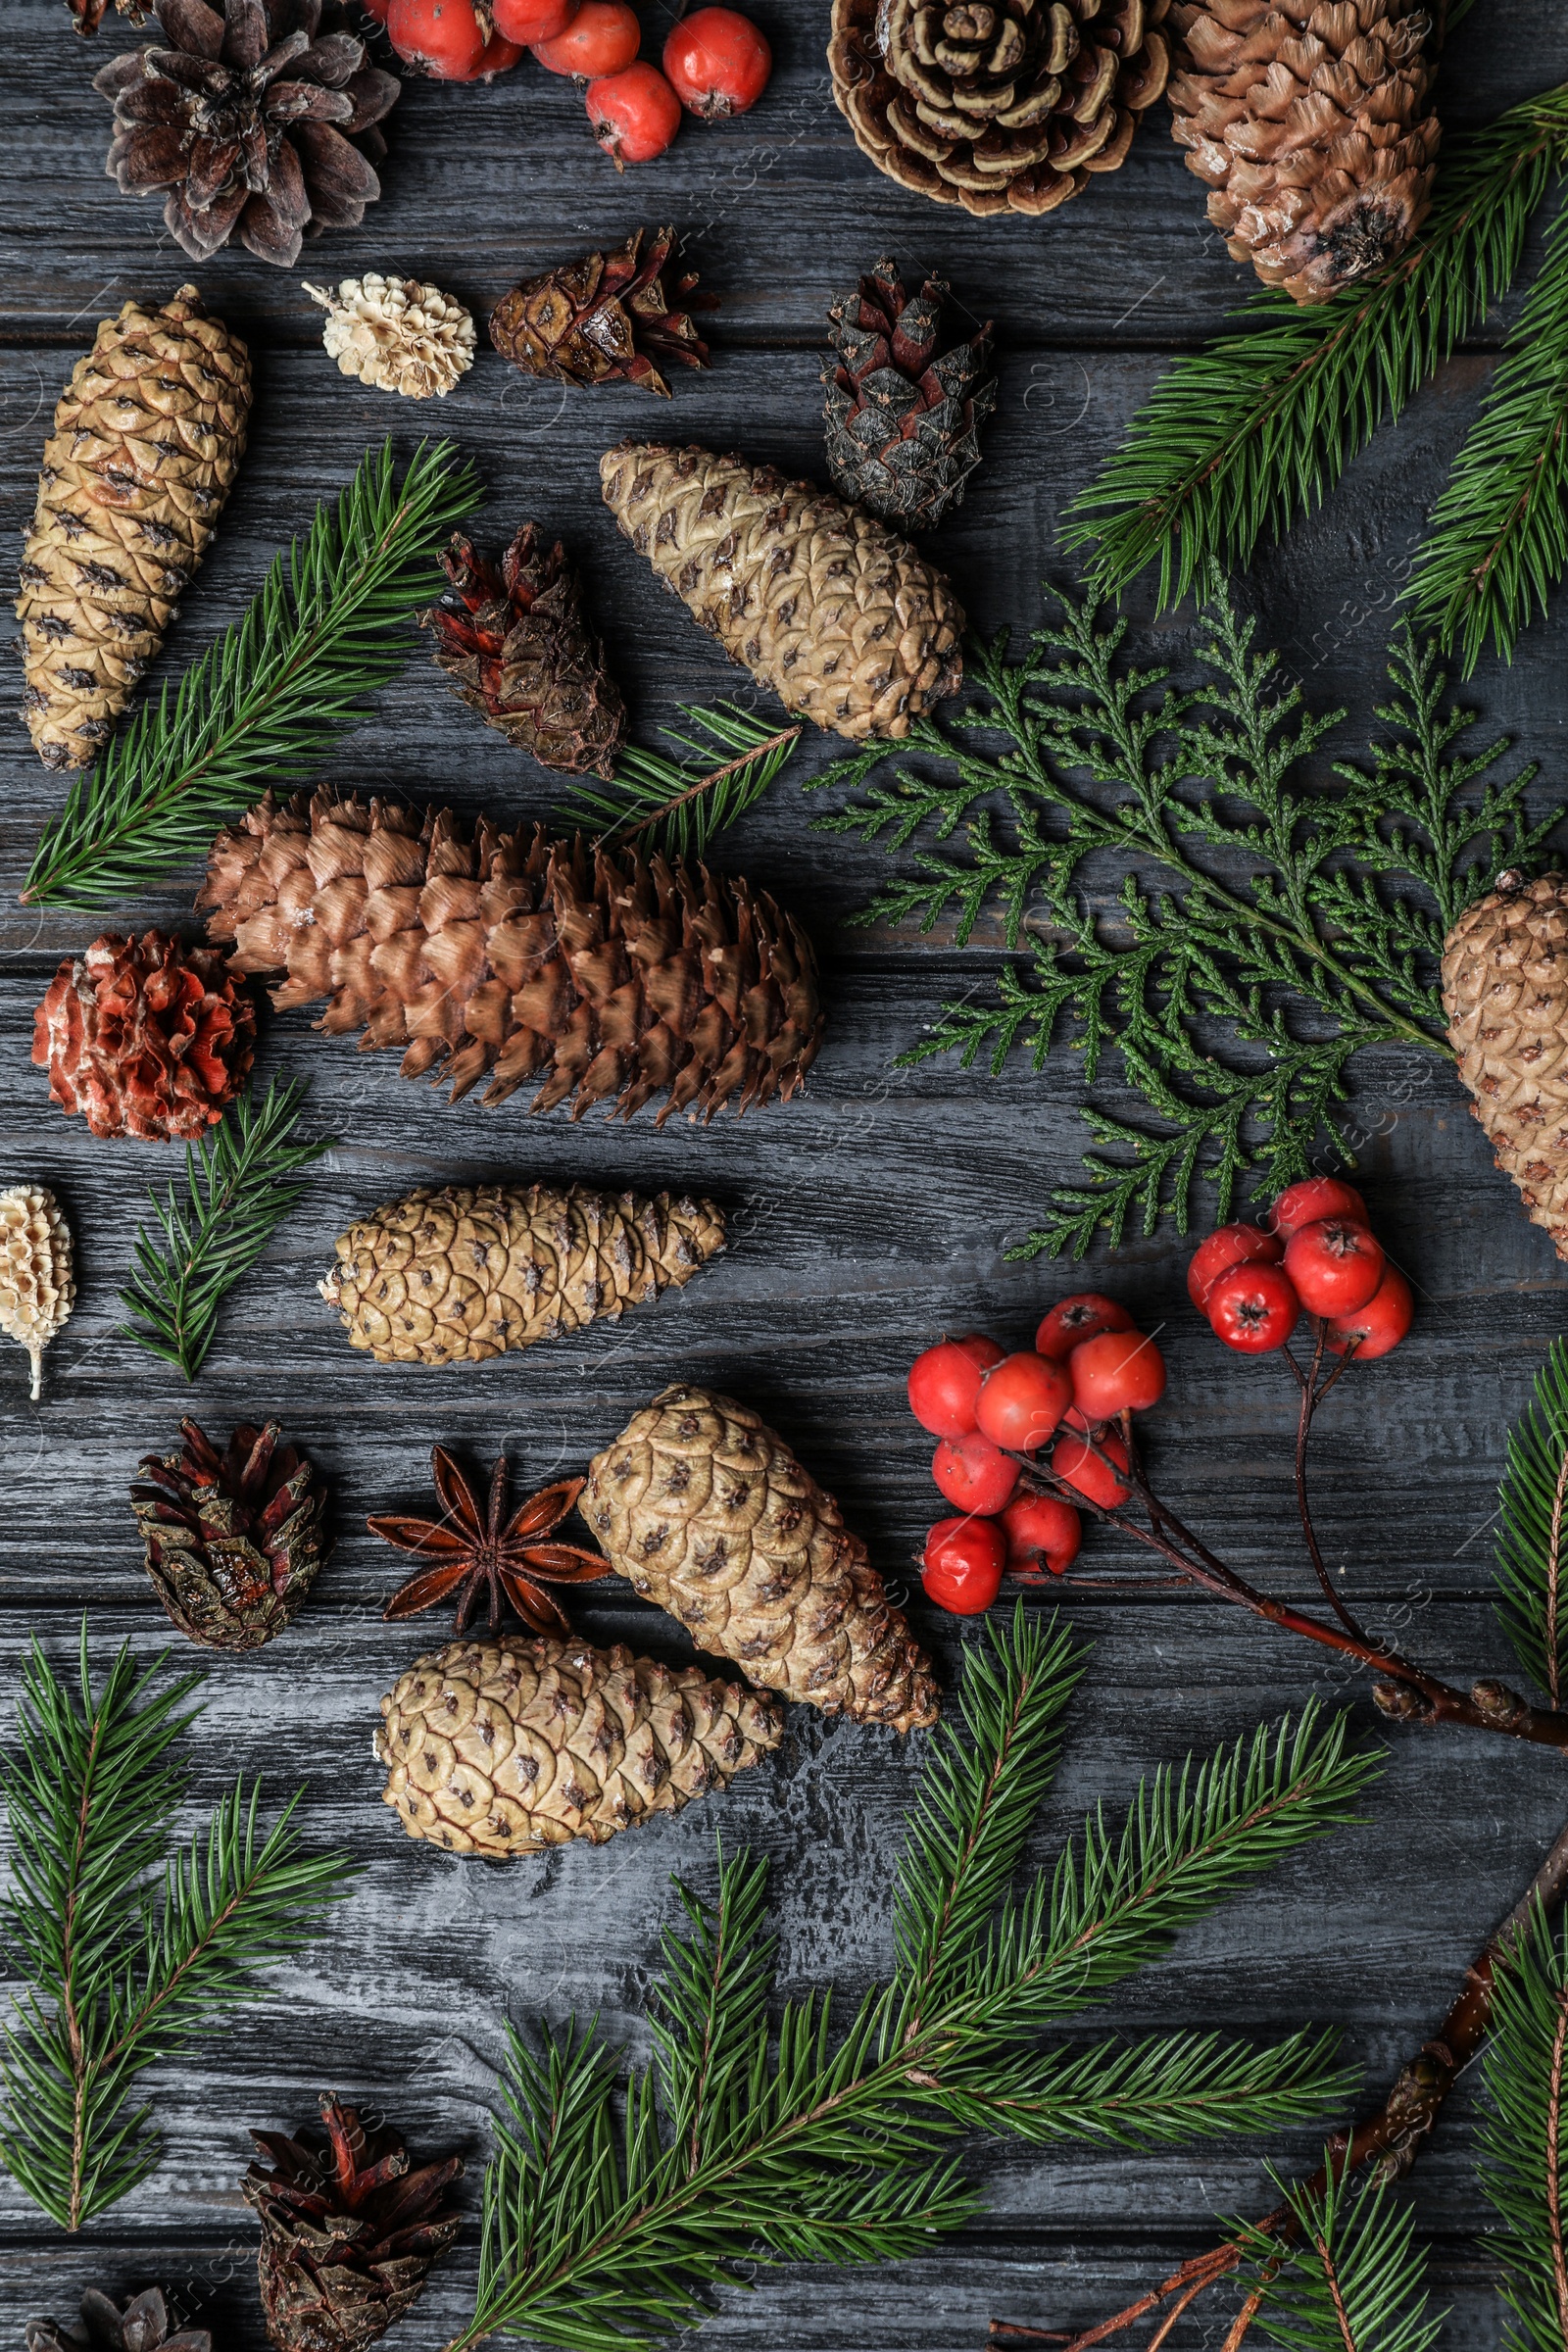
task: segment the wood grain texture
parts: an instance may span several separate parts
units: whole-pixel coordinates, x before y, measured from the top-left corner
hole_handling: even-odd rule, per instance
[[[1159,1330],[1172,1380],[1150,1439],[1157,1478],[1190,1521],[1271,1591],[1305,1597],[1288,1477],[1293,1401],[1280,1373],[1223,1356],[1186,1303],[1181,1247],[1167,1232],[1077,1273],[1004,1256],[1085,1148],[1074,1057],[1002,1074],[896,1062],[946,1000],[992,980],[1003,958],[994,927],[967,949],[849,922],[886,867],[881,853],[815,833],[796,782],[828,756],[815,742],[718,854],[803,910],[824,953],[829,1037],[804,1102],[702,1131],[458,1108],[291,1016],[266,1018],[261,1065],[310,1076],[313,1118],[340,1139],[257,1275],[232,1299],[195,1390],[116,1334],[135,1224],[179,1161],[158,1146],[96,1144],[52,1107],[28,1056],[31,1011],[57,959],[100,926],[15,904],[40,827],[64,797],[11,728],[0,773],[0,1177],[54,1184],[78,1234],[82,1298],[29,1408],[22,1354],[0,1348],[0,1726],[29,1633],[64,1657],[85,1607],[100,1660],[126,1635],[147,1655],[172,1642],[145,1581],[125,1494],[133,1465],[191,1409],[213,1431],[274,1409],[329,1479],[338,1548],[299,1624],[258,1658],[214,1660],[194,1754],[193,1813],[242,1765],[310,1788],[310,1836],[353,1849],[366,1877],[312,1958],[156,2089],[170,2150],[159,2176],[77,2242],[65,2241],[0,2178],[0,2347],[84,2283],[170,2282],[229,2352],[258,2348],[251,2217],[236,2195],[248,2126],[299,2123],[323,2085],[388,2107],[417,2148],[464,2147],[475,2196],[502,2016],[589,2014],[638,2048],[673,1871],[710,1885],[714,1830],[770,1855],[786,1985],[835,1979],[850,1997],[887,1963],[886,1898],[920,1748],[795,1711],[784,1748],[723,1797],[612,1844],[519,1866],[466,1865],[408,1839],[379,1801],[368,1742],[379,1694],[444,1629],[380,1623],[400,1563],[363,1531],[369,1509],[424,1507],[433,1441],[486,1464],[503,1446],[530,1480],[580,1464],[668,1379],[720,1385],[761,1407],[836,1493],[929,1637],[949,1687],[972,1632],[924,1608],[910,1562],[936,1500],[902,1391],[908,1356],[939,1330],[984,1326],[1020,1345],[1051,1298],[1103,1279]],[[1114,445],[1170,353],[1211,333],[1249,289],[1203,222],[1202,193],[1154,121],[1120,172],[1046,223],[975,223],[923,204],[871,172],[828,98],[819,5],[758,0],[780,71],[754,118],[683,135],[664,163],[620,180],[589,142],[574,90],[527,67],[486,91],[411,86],[395,121],[387,195],[360,234],[312,248],[297,274],[226,255],[197,273],[210,304],[254,340],[261,388],[250,457],[163,666],[172,671],[242,607],[270,556],[382,433],[449,432],[486,476],[490,538],[530,514],[572,545],[643,742],[687,700],[749,690],[619,539],[598,496],[598,454],[625,431],[699,441],[819,470],[819,351],[824,302],[882,251],[949,274],[975,317],[997,318],[1004,386],[983,470],[938,546],[978,625],[1035,626],[1061,509]],[[1381,1235],[1419,1288],[1413,1339],[1325,1408],[1316,1491],[1327,1554],[1373,1622],[1451,1677],[1509,1668],[1486,1599],[1502,1439],[1562,1318],[1565,1272],[1494,1171],[1449,1066],[1388,1054],[1354,1067],[1364,1184]],[[1376,2085],[1420,2042],[1568,1810],[1560,1765],[1508,1743],[1399,1733],[1359,1832],[1310,1853],[1207,1922],[1108,2008],[1113,2030],[1224,2024],[1267,2034],[1332,2021]],[[315,1287],[350,1219],[420,1180],[532,1177],[710,1190],[732,1213],[732,1247],[682,1293],[581,1339],[444,1375],[354,1356]],[[1311,2161],[1310,2136],[1128,2161],[1097,2152],[976,2148],[987,2219],[931,2260],[849,2278],[784,2271],[721,2298],[709,2339],[735,2352],[976,2352],[989,2314],[1086,2323],[1203,2241],[1214,2214],[1257,2204],[1263,2155]],[[515,274],[672,218],[721,299],[712,373],[678,381],[671,404],[525,383],[491,351],[440,408],[411,412],[335,374],[299,280],[405,269],[487,307]],[[0,135],[0,527],[16,547],[53,400],[100,314],[190,275],[152,204],[121,200],[101,172],[109,120],[89,75],[133,37],[112,20],[95,45],[74,38],[60,0],[8,0]],[[1120,1604],[1088,1593],[1071,1610],[1095,1653],[1037,1850],[1046,1859],[1093,1801],[1122,1802],[1142,1772],[1319,1692],[1379,1738],[1364,1692],[1263,1629],[1174,1593]],[[1401,569],[1488,373],[1494,321],[1243,591],[1320,707],[1347,707],[1346,749],[1365,740]],[[544,816],[551,781],[469,718],[419,652],[329,768],[339,786]],[[1414,2183],[1455,2351],[1492,2352],[1502,2323],[1480,2244],[1464,2084]],[[1460,31],[1444,81],[1446,119],[1458,127],[1568,74],[1568,26],[1527,0],[1489,0]],[[1560,791],[1567,619],[1559,611],[1472,698]],[[680,1656],[676,1629],[614,1584],[581,1593],[583,1631]],[[434,2347],[464,2317],[474,2262],[471,2231],[392,2348]],[[118,919],[182,918],[194,876]],[[1188,612],[1160,622],[1155,641],[1180,659],[1194,634]]]

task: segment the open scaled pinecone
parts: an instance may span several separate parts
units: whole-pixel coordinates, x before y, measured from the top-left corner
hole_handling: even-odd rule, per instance
[[[49,2316],[28,2319],[24,2329],[26,2352],[212,2352],[212,2338],[208,2329],[172,2326],[163,2291],[157,2286],[142,2290],[122,2307],[97,2288],[89,2287],[81,2293],[78,2320],[64,2325]]]
[[[824,371],[827,455],[830,477],[841,495],[886,521],[914,529],[930,528],[961,501],[968,477],[980,462],[979,428],[995,407],[998,389],[991,364],[991,323],[939,351],[947,285],[929,277],[911,297],[891,258],[883,258],[858,287],[829,306],[830,337],[839,361]]]
[[[279,1422],[237,1427],[221,1454],[191,1417],[181,1419],[181,1450],[143,1458],[129,1492],[150,1580],[172,1622],[192,1641],[226,1651],[260,1648],[287,1627],[299,1611],[325,1558],[325,1491],[312,1462],[292,1446],[280,1446]]]
[[[32,1062],[49,1069],[50,1099],[70,1114],[82,1112],[93,1136],[193,1141],[219,1120],[251,1072],[256,1033],[255,1004],[216,952],[150,929],[138,939],[106,932],[77,958],[65,958],[35,1013]]]
[[[271,997],[279,1010],[328,1001],[319,1028],[336,1035],[364,1029],[366,1047],[404,1046],[403,1075],[450,1082],[454,1101],[487,1076],[486,1104],[501,1103],[534,1075],[544,1081],[530,1108],[543,1112],[572,1097],[572,1117],[612,1100],[623,1118],[667,1089],[659,1123],[684,1107],[710,1118],[734,1096],[740,1110],[797,1094],[817,1052],[823,1027],[812,949],[795,919],[740,878],[550,839],[541,826],[509,832],[481,817],[469,835],[452,813],[335,799],[325,790],[278,805],[270,796],[216,840],[200,901],[213,940],[232,944],[231,971],[285,974]]]
[[[906,186],[977,215],[1044,215],[1082,191],[1090,174],[1115,171],[1126,158],[1138,122],[1164,90],[1169,67],[1168,43],[1158,29],[1170,0],[833,0],[828,55],[836,100],[862,151],[886,174]]]
[[[634,230],[623,247],[607,254],[595,252],[518,284],[493,310],[488,325],[494,347],[525,372],[586,387],[622,379],[667,398],[670,390],[658,363],[705,368],[710,353],[689,313],[718,308],[716,297],[699,291],[696,271],[681,273],[666,287],[663,275],[675,244],[675,229],[670,225],[651,234],[643,254],[644,229]]]
[[[321,2129],[306,2128],[295,2137],[254,2130],[250,2136],[272,2170],[253,2162],[241,2183],[241,2194],[261,2219],[262,2234],[258,2270],[266,2331],[278,2352],[363,2352],[408,2313],[422,2291],[430,2269],[452,2246],[463,2217],[446,2193],[465,2168],[456,2154],[413,2169],[401,2134],[388,2124],[372,2125],[331,2093],[320,2097]]]
[[[219,10],[202,0],[155,0],[164,44],[124,53],[100,70],[92,86],[115,106],[115,130],[106,168],[124,194],[167,192],[164,223],[185,252],[200,262],[220,251],[234,236],[262,261],[292,268],[306,234],[358,226],[381,191],[375,167],[387,153],[378,125],[402,94],[399,78],[374,66],[339,0],[224,0]]]
[[[303,291],[328,313],[323,325],[323,347],[344,375],[406,398],[446,397],[473,364],[475,325],[466,307],[432,283],[367,271],[361,278],[343,278],[333,290],[305,283]]]
[[[531,522],[522,524],[497,566],[479,555],[466,535],[456,532],[443,561],[449,584],[436,605],[418,616],[434,637],[434,658],[466,703],[515,745],[552,769],[574,774],[591,771],[609,779],[625,736],[626,714],[622,698],[605,663],[602,645],[583,613],[579,584],[561,541],[546,549]]]
[[[1232,258],[1251,261],[1258,276],[1305,305],[1324,301],[1402,252],[1428,213],[1442,129],[1427,106],[1434,70],[1430,18],[1417,0],[1174,0],[1171,20],[1188,52],[1169,86],[1174,137],[1188,152],[1188,167],[1209,185],[1208,220],[1225,234]]]

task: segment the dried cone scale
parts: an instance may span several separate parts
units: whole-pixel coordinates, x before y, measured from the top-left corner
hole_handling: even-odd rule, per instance
[[[25,1349],[30,1361],[30,1397],[37,1401],[41,1393],[41,1355],[70,1317],[75,1298],[73,1238],[54,1194],[43,1186],[17,1185],[0,1192],[0,1330]]]
[[[340,1314],[351,1345],[382,1362],[403,1361],[438,1366],[485,1360],[586,1326],[685,1283],[724,1245],[723,1215],[710,1200],[606,1194],[575,1187],[563,1191],[537,1186],[423,1189],[383,1206],[338,1239],[337,1262],[319,1290]]]
[[[576,1640],[505,1638],[456,1643],[416,1663],[382,1701],[376,1754],[390,1768],[382,1799],[397,1812],[409,1834],[457,1852],[499,1857],[533,1854],[577,1838],[601,1844],[617,1832],[721,1788],[779,1742],[783,1718],[776,1700],[734,1684],[709,1679],[696,1665],[670,1669],[617,1645],[604,1652]]]
[[[116,319],[100,322],[92,352],[78,362],[58,404],[40,473],[36,509],[24,550],[18,603],[25,682],[21,712],[46,767],[85,766],[106,743],[140,675],[159,651],[178,602],[203,558],[239,468],[251,400],[251,368],[246,345],[206,313],[196,288],[187,284],[156,312],[128,300]]]
[[[902,1613],[890,1603],[862,1541],[845,1528],[839,1507],[758,1414],[732,1400],[689,1386],[665,1389],[592,1464],[578,1510],[619,1575],[685,1624],[697,1645],[734,1660],[753,1680],[792,1698],[903,1732],[936,1722],[940,1699],[931,1671]]]
[[[233,946],[232,972],[284,974],[271,999],[280,1010],[327,1000],[319,1028],[333,1035],[363,1031],[364,1048],[404,1047],[403,1075],[450,1081],[454,1101],[486,1078],[485,1102],[501,1103],[532,1077],[544,1079],[531,1107],[542,1112],[572,1097],[572,1117],[608,1101],[625,1117],[664,1091],[659,1124],[683,1107],[710,1118],[734,1096],[740,1110],[799,1092],[821,1039],[813,951],[795,920],[741,879],[549,839],[540,827],[508,832],[480,817],[470,838],[451,813],[334,799],[326,790],[278,805],[270,796],[216,841],[198,906],[209,913],[209,936]]]
[[[1505,871],[1490,894],[1466,910],[1448,934],[1442,962],[1443,997],[1461,1078],[1474,1099],[1472,1108],[1493,1146],[1496,1164],[1516,1184],[1531,1220],[1546,1230],[1559,1256],[1568,1258],[1568,876],[1554,873],[1531,879]]]
[[[1429,211],[1441,129],[1427,103],[1436,61],[1429,46],[1432,20],[1420,0],[1174,0],[1170,22],[1186,42],[1187,56],[1168,85],[1175,139],[1188,150],[1189,169],[1210,185],[1207,212],[1237,261],[1250,260],[1259,277],[1306,305],[1324,301],[1402,252]]]
[[[912,720],[957,690],[962,678],[961,636],[966,618],[947,578],[894,530],[815,485],[703,449],[626,440],[601,460],[602,491],[625,537],[725,650],[791,710],[852,740],[906,736]]]

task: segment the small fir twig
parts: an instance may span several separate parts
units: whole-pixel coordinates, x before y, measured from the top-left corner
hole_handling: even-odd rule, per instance
[[[306,536],[278,554],[248,611],[171,687],[142,705],[100,760],[73,783],[64,810],[45,830],[22,894],[24,904],[90,909],[108,907],[166,880],[172,871],[205,854],[215,831],[242,814],[264,791],[302,780],[369,710],[369,697],[400,670],[415,642],[412,612],[441,585],[437,556],[452,529],[480,503],[481,486],[448,442],[418,447],[399,480],[390,442],[368,453],[336,505],[321,504]]]
[[[257,1261],[277,1228],[303,1197],[305,1186],[291,1179],[336,1145],[336,1136],[295,1140],[308,1085],[274,1078],[259,1107],[247,1087],[198,1147],[186,1146],[187,1204],[181,1207],[171,1186],[163,1202],[150,1194],[162,1238],[138,1230],[133,1249],[138,1274],[119,1297],[133,1318],[122,1330],[149,1350],[177,1365],[188,1382],[194,1380],[211,1346],[221,1301]]]
[[[1536,1379],[1530,1406],[1508,1437],[1505,1471],[1499,1491],[1495,1606],[1504,1631],[1522,1666],[1558,1707],[1568,1684],[1568,1342],[1557,1339]]]
[[[1426,2278],[1427,2253],[1413,2238],[1412,2215],[1393,2198],[1387,2179],[1375,2175],[1357,2183],[1330,2165],[1320,2185],[1283,2182],[1270,2171],[1291,2216],[1291,2232],[1261,2230],[1244,2222],[1238,2226],[1244,2281],[1250,2279],[1246,2321],[1287,2352],[1428,2352],[1446,2314],[1433,2311]]]
[[[1508,2337],[1516,2352],[1561,2352],[1568,2339],[1568,1936],[1549,1923],[1543,1904],[1502,1970],[1494,1997],[1494,2034],[1485,2062],[1485,2100],[1479,2151],[1480,2188],[1497,2219],[1489,2240],[1503,2268],[1502,2292],[1515,2318]]]
[[[265,1834],[258,1823],[262,1785],[238,1780],[189,1845],[174,1843],[173,1816],[185,1793],[185,1774],[171,1752],[200,1710],[185,1704],[204,1678],[192,1674],[158,1683],[168,1659],[140,1668],[122,1645],[98,1690],[91,1686],[86,1620],[80,1638],[78,1697],[57,1675],[35,1639],[23,1668],[16,1744],[0,1764],[0,1790],[11,1846],[11,1886],[0,1902],[0,1927],[22,1990],[0,2051],[6,2113],[0,2127],[0,2160],[26,2195],[63,2229],[74,2231],[105,2211],[157,2168],[163,2147],[149,2105],[130,2105],[143,2071],[213,2030],[222,2013],[264,1996],[260,1974],[303,1949],[320,1930],[323,1908],[344,1896],[360,1867],[347,1854],[305,1855],[294,1823],[298,1793]]]
[[[691,755],[683,760],[634,746],[620,754],[610,784],[580,778],[557,812],[564,823],[591,831],[596,838],[672,857],[701,857],[717,834],[731,826],[761,799],[792,755],[803,731],[799,721],[778,727],[734,703],[681,707],[690,733],[664,728],[665,738]]]

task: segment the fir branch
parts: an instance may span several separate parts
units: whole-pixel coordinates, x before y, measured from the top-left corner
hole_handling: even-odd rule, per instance
[[[150,1194],[163,1241],[139,1229],[133,1246],[138,1274],[119,1297],[133,1317],[121,1331],[195,1379],[212,1343],[221,1301],[262,1255],[272,1235],[304,1195],[305,1186],[289,1180],[335,1146],[336,1136],[295,1141],[308,1085],[274,1078],[259,1107],[249,1085],[197,1148],[186,1147],[188,1206],[180,1207],[171,1186],[163,1202]]]
[[[733,824],[761,799],[792,755],[803,731],[801,721],[778,728],[739,706],[728,702],[715,706],[681,706],[692,734],[665,727],[664,738],[692,755],[685,761],[634,746],[621,753],[609,785],[587,776],[576,780],[569,798],[556,811],[563,823],[591,831],[597,840],[628,842],[645,853],[660,852],[668,857],[702,858],[713,838]]]
[[[1568,564],[1568,202],[1567,197],[1547,232],[1545,256],[1485,396],[1480,413],[1434,510],[1407,595],[1418,622],[1434,627],[1446,648],[1460,650],[1464,675],[1471,675],[1490,638],[1496,653],[1510,659],[1518,633],[1546,602]]]
[[[1534,1383],[1530,1404],[1508,1435],[1505,1472],[1499,1488],[1499,1527],[1495,1554],[1498,1592],[1494,1605],[1518,1661],[1547,1694],[1553,1708],[1560,1707],[1568,1681],[1568,1341],[1555,1340]]]
[[[0,1795],[12,1843],[12,1884],[0,1906],[7,1946],[24,1983],[0,2051],[7,2113],[0,2129],[0,2160],[26,2194],[63,2229],[74,2231],[109,2208],[157,2168],[163,2147],[148,2105],[131,2106],[143,2071],[214,2028],[220,2013],[263,1997],[260,1974],[303,1949],[319,1930],[322,1908],[344,1896],[359,1868],[347,1855],[304,1855],[293,1823],[297,1795],[264,1838],[257,1827],[261,1786],[237,1782],[189,1849],[172,1849],[172,1822],[186,1780],[169,1753],[199,1711],[184,1705],[204,1678],[187,1674],[153,1690],[167,1659],[139,1671],[124,1644],[96,1694],[90,1681],[87,1621],[82,1621],[78,1699],[57,1676],[35,1639],[23,1669],[16,1748],[0,1765]]]
[[[1094,2090],[1105,2095],[1096,2136],[1138,2130],[1124,2109],[1130,2087],[1145,2097],[1153,2136],[1253,2128],[1261,2115],[1301,2117],[1319,2108],[1337,2080],[1324,2043],[1298,2036],[1270,2052],[1181,2038],[1128,2053],[1056,2054],[1037,2083],[1028,2036],[1160,1953],[1177,1929],[1310,1839],[1349,1821],[1376,1759],[1347,1752],[1343,1726],[1309,1715],[1152,1780],[1114,1834],[1094,1816],[1073,1847],[1019,1897],[1006,1888],[1050,1776],[1063,1708],[1080,1666],[1064,1635],[1018,1612],[967,1656],[960,1731],[939,1730],[909,1831],[896,1900],[899,1964],[892,1983],[870,1989],[836,2035],[825,1992],[788,2003],[770,2027],[773,1964],[764,1912],[765,1865],[748,1856],[721,1861],[715,1900],[681,1889],[686,1928],[665,1939],[665,1975],[655,2000],[655,2064],[627,2069],[575,2027],[531,2041],[512,2032],[484,2194],[483,2241],[475,2315],[448,2352],[500,2333],[588,2352],[650,2343],[705,2316],[707,2292],[744,2260],[853,2263],[904,2257],[966,2223],[976,2208],[949,2151],[972,2117],[987,2062],[1035,2102],[983,2123],[1039,2137],[1093,2125]]]
[[[1271,2172],[1294,2226],[1287,2231],[1239,2223],[1237,2230],[1258,2329],[1287,2352],[1428,2352],[1446,2314],[1430,2310],[1426,2249],[1413,2239],[1412,2215],[1397,2203],[1380,2175],[1353,2185],[1341,2168],[1329,2161],[1316,2182],[1287,2184]]]
[[[1539,1907],[1528,1933],[1499,1971],[1493,1992],[1493,2033],[1484,2067],[1485,2105],[1479,2146],[1480,2185],[1498,2222],[1491,2236],[1503,2268],[1503,2294],[1515,2317],[1507,2339],[1516,2352],[1561,2352],[1568,2338],[1568,1934],[1551,1927]]]
[[[1445,147],[1432,214],[1411,246],[1383,271],[1304,311],[1280,289],[1260,291],[1201,353],[1180,358],[1165,371],[1119,450],[1071,507],[1062,546],[1093,549],[1090,582],[1097,594],[1116,593],[1157,560],[1159,606],[1176,603],[1214,566],[1245,570],[1261,540],[1281,538],[1299,514],[1316,508],[1385,419],[1398,417],[1408,401],[1509,288],[1521,261],[1528,226],[1554,173],[1568,167],[1568,84],[1516,105],[1484,130]]]
[[[45,831],[22,894],[24,903],[98,910],[143,891],[206,852],[213,833],[244,812],[263,792],[302,780],[368,711],[370,696],[399,672],[411,648],[410,614],[440,586],[436,558],[451,529],[479,504],[482,487],[447,442],[418,446],[399,482],[390,441],[367,454],[336,505],[320,504],[307,536],[278,553],[249,610],[158,701],[145,701],[97,763],[73,783],[64,810]]]

